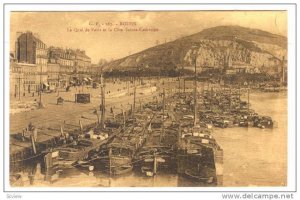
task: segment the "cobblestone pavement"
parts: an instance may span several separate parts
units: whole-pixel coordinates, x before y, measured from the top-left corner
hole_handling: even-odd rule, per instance
[[[78,125],[79,118],[81,120],[83,125],[97,121],[97,116],[92,112],[97,108],[99,111],[100,99],[99,95],[100,89],[85,88],[84,93],[91,93],[91,103],[85,104],[76,103],[74,102],[76,90],[73,87],[71,92],[60,92],[58,96],[63,97],[65,101],[63,105],[57,105],[56,102],[58,97],[57,93],[43,94],[42,97],[42,101],[45,107],[46,108],[40,109],[30,110],[30,111],[13,114],[10,115],[10,133],[12,134],[20,131],[27,126],[29,122],[32,122],[35,126],[40,127],[48,127],[59,128],[61,124],[65,121],[70,124],[74,124]],[[125,94],[127,95],[110,98],[106,98],[106,109],[108,110],[112,107],[116,107],[116,112],[120,111],[122,110],[117,108],[129,109],[133,101],[133,94]],[[136,106],[140,105],[139,104],[139,98],[142,103],[150,100],[155,93],[150,93],[143,95],[137,94],[137,101]]]

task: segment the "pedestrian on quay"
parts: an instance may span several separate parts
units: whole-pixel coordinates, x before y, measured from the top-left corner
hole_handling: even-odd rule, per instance
[[[67,141],[68,141],[70,136],[69,133],[66,133],[65,136],[65,143],[67,143]]]
[[[34,127],[32,123],[33,122],[29,122],[27,130],[29,131],[33,131]]]
[[[59,142],[62,146],[62,144],[66,144],[65,136],[64,136],[61,134],[59,138]]]
[[[74,139],[73,141],[73,145],[76,146],[78,144],[77,139]]]
[[[21,139],[24,143],[25,141],[25,135],[27,130],[25,129],[27,128],[23,129]]]
[[[71,135],[69,138],[69,143],[73,143],[74,141],[73,137]]]
[[[37,128],[31,123],[33,122],[29,122],[27,129],[30,133],[31,131],[31,135],[32,135],[35,142],[37,141]]]

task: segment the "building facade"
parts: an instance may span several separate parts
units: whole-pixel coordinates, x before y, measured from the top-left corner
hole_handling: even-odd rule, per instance
[[[77,49],[74,51],[75,57],[75,61],[74,65],[75,63],[76,72],[79,73],[88,73],[90,72],[91,62],[91,58],[87,56],[84,50],[81,50]]]
[[[10,96],[12,97],[19,98],[29,96],[34,96],[38,93],[39,89],[40,86],[39,81],[36,80],[37,74],[37,67],[35,64],[19,63],[14,62],[10,63]]]
[[[23,33],[17,33],[18,36],[15,45],[15,53],[11,52],[10,63],[10,88],[11,96],[18,98],[22,96],[32,95],[33,96],[41,90],[50,90],[68,86],[70,81],[73,76],[83,76],[91,72],[91,58],[87,56],[84,50],[64,49],[52,46],[48,48],[46,44],[41,41],[36,35],[31,32],[27,32]]]
[[[47,70],[48,68],[48,74],[47,72],[48,77],[47,78],[47,82],[49,86],[49,89],[53,90],[54,89],[58,88],[63,85],[61,84],[60,83],[60,65],[56,63],[48,63]]]
[[[69,49],[63,50],[65,49],[54,47],[50,47],[48,50],[48,62],[52,64],[59,64],[62,69],[61,70],[60,69],[61,73],[67,73],[65,74],[73,73],[75,69],[75,55],[73,51]]]
[[[28,32],[24,33],[21,33],[17,39],[16,43],[16,47],[15,51],[16,59],[21,63],[35,64],[40,65],[47,65],[48,60],[47,55],[47,46],[40,39],[35,36],[34,36],[32,32]]]

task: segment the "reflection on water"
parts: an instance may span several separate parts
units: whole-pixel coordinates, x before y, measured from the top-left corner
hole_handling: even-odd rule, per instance
[[[251,109],[253,109],[259,114],[271,116],[276,123],[275,128],[271,129],[245,128],[219,129],[214,132],[214,136],[224,151],[224,158],[223,186],[286,186],[287,182],[287,93],[252,93],[250,96]]]
[[[269,115],[277,122],[277,127],[272,129],[242,128],[237,127],[224,129],[215,129],[214,136],[224,151],[224,163],[223,186],[285,186],[287,181],[287,97],[286,93],[256,93],[250,95],[251,101],[251,108],[260,114]],[[185,187],[198,186],[210,186],[203,184],[197,183],[173,173],[167,172],[160,172],[157,176],[149,178],[142,175],[137,172],[133,172],[115,177],[111,177],[105,173],[95,171],[91,172],[74,168],[59,170],[54,170],[46,171],[43,166],[42,162],[36,161],[11,169],[12,174],[17,173],[21,174],[23,186],[28,187],[32,186],[47,187],[51,186],[56,187],[74,187],[78,186],[95,187],[173,187],[180,186]]]
[[[28,187],[33,186],[46,187],[50,186],[57,187],[66,187],[64,186],[73,187],[81,186],[92,187],[172,187],[183,186],[187,187],[198,186],[206,186],[199,183],[191,181],[183,177],[180,177],[176,174],[165,172],[160,172],[157,176],[151,177],[146,177],[137,172],[132,172],[127,174],[116,176],[110,176],[106,173],[94,171],[81,170],[76,168],[50,170],[46,171],[43,166],[41,162],[34,162],[36,163],[27,164],[23,166],[21,171],[17,172],[22,175],[23,186]]]

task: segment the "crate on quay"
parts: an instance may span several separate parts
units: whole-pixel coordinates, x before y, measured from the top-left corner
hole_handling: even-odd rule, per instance
[[[91,97],[90,93],[85,93],[87,94],[82,93],[84,94],[75,94],[75,102],[78,103],[90,103],[90,97]]]

